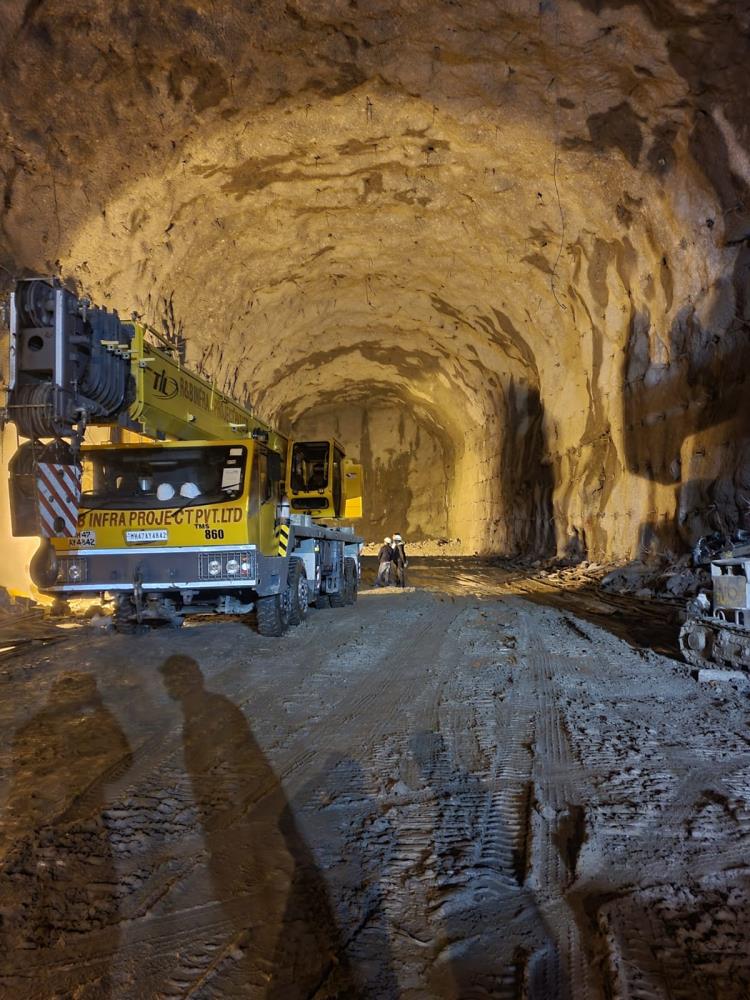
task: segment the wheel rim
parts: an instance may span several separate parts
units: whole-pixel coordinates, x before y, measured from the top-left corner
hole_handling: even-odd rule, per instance
[[[297,601],[300,615],[304,617],[307,613],[309,602],[309,596],[307,580],[304,576],[300,575],[297,587]]]
[[[282,623],[288,622],[291,612],[292,605],[291,594],[291,589],[288,588],[279,595],[279,610]]]
[[[703,652],[706,647],[706,636],[704,630],[701,629],[697,629],[687,635],[687,643],[691,649],[697,652]]]

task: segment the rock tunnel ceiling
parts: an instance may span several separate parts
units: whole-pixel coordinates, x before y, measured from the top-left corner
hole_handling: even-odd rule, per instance
[[[750,135],[746,106],[749,11],[733,2],[407,2],[209,3],[198,0],[161,5],[32,0],[2,6],[2,275],[57,272],[95,298],[187,336],[189,359],[276,422],[314,434],[334,427],[366,459],[371,485],[367,531],[401,530],[414,537],[459,539],[463,551],[551,553],[577,540],[596,558],[632,556],[639,547],[683,545],[713,527],[741,525],[750,495],[746,404]]]

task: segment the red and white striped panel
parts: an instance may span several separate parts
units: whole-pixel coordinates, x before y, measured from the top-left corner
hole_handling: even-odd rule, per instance
[[[81,490],[81,469],[79,465],[44,463],[37,463],[37,480],[40,518],[43,537],[52,537],[59,536],[74,537],[78,530],[78,519]]]

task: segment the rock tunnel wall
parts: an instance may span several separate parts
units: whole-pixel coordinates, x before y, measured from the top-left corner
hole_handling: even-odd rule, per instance
[[[377,542],[397,532],[411,541],[430,542],[442,547],[453,538],[452,530],[459,527],[456,513],[452,507],[455,457],[452,440],[431,422],[429,418],[402,401],[392,400],[380,393],[370,400],[342,405],[319,406],[296,421],[292,429],[293,436],[310,440],[334,436],[343,444],[346,454],[357,456],[367,470],[367,501],[358,530],[368,542]]]
[[[412,532],[460,538],[464,551],[546,554],[586,550],[591,558],[628,558],[642,548],[680,547],[711,528],[743,524],[750,496],[747,414],[750,138],[746,101],[748,9],[728,0],[602,0],[373,3],[361,0],[275,4],[182,0],[160,5],[35,0],[5,3],[0,10],[2,169],[0,275],[56,272],[100,301],[139,312],[166,331],[186,335],[190,361],[282,425],[335,420],[371,457],[369,532],[400,519]],[[425,505],[440,462],[446,471],[444,507]],[[399,461],[403,460],[411,509],[393,508]],[[409,461],[394,456],[401,413]],[[375,418],[371,399],[390,400]]]

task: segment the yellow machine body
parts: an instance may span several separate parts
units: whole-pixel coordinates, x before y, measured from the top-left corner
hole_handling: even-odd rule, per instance
[[[28,279],[10,296],[11,380],[7,412],[27,441],[19,447],[9,467],[14,536],[39,535],[43,541],[31,564],[31,576],[42,591],[63,597],[78,594],[111,595],[115,602],[115,627],[123,631],[147,621],[176,623],[192,612],[245,613],[256,606],[261,633],[279,636],[294,617],[301,621],[309,602],[353,603],[358,585],[362,539],[339,521],[362,516],[362,468],[347,460],[337,441],[292,442],[205,378],[184,368],[179,346],[135,320],[131,324],[41,279]],[[91,425],[139,434],[138,442],[82,445],[83,434]]]
[[[292,512],[309,514],[317,519],[356,519],[362,517],[362,490],[363,478],[362,467],[345,457],[343,447],[336,439],[322,439],[315,441],[295,441],[290,444],[285,486]]]
[[[127,550],[144,545],[185,548],[252,544],[268,555],[275,551],[274,525],[282,467],[280,454],[269,460],[269,448],[255,441],[230,439],[222,441],[176,442],[89,446],[82,449],[83,481],[77,536],[53,538],[53,545],[59,553],[82,550]],[[186,484],[194,486],[198,496],[180,494]],[[219,474],[214,483],[209,482],[211,468]],[[114,485],[109,490],[104,479]],[[224,492],[217,499],[216,490]]]
[[[254,431],[264,433],[270,448],[282,453],[286,450],[286,438],[254,416],[248,408],[238,403],[203,377],[191,372],[180,363],[179,357],[165,341],[161,347],[154,343],[158,335],[136,322],[131,351],[131,373],[135,381],[135,400],[129,411],[130,419],[140,433],[149,438],[169,436],[190,441],[251,437]]]

